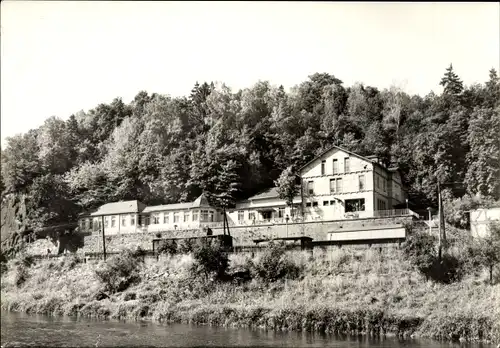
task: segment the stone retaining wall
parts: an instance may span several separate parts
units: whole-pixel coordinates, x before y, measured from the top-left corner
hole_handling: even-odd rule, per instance
[[[301,223],[285,224],[264,225],[254,226],[234,226],[230,228],[230,233],[233,238],[233,245],[238,246],[243,246],[254,245],[253,239],[286,237],[301,236],[305,236],[312,237],[314,241],[327,240],[327,233],[334,230],[361,228],[368,226],[374,226],[400,224],[413,221],[411,217],[394,217],[392,218],[384,218],[330,221]],[[106,251],[112,252],[140,247],[145,250],[152,250],[152,243],[153,239],[162,238],[175,238],[198,237],[205,235],[202,229],[197,229],[193,230],[172,230],[160,232],[127,234],[106,236]],[[91,235],[84,237],[84,243],[83,252],[102,252],[102,236]],[[223,228],[213,228],[213,234],[223,234]]]

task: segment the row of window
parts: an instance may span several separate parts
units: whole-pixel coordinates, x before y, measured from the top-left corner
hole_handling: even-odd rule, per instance
[[[330,180],[330,193],[339,193],[343,192],[343,183],[342,178],[333,178],[331,179]],[[358,178],[358,191],[360,191],[365,190],[366,186],[365,179],[365,175],[359,175]],[[314,193],[314,181],[308,181],[307,186],[307,192],[311,195],[315,194]]]
[[[102,223],[101,218],[89,218],[80,220],[80,228],[83,230],[96,230],[101,229]],[[192,221],[196,223],[200,217],[200,222],[214,222],[214,211],[202,210],[200,215],[200,211],[192,211]],[[154,213],[150,216],[139,216],[139,219],[143,219],[143,225],[156,224],[160,224],[160,213]],[[136,225],[136,215],[121,215],[121,227],[134,226]],[[104,228],[113,228],[117,227],[117,216],[115,215],[104,217]],[[180,223],[180,212],[173,212],[173,223]],[[163,224],[170,224],[170,213],[163,213]],[[190,222],[190,212],[183,212],[183,222]],[[130,223],[127,222],[127,217],[130,217]]]
[[[387,208],[387,206],[385,201],[381,199],[377,199],[377,202],[378,210],[386,210]]]
[[[350,167],[350,158],[345,156],[344,161],[344,173],[350,172],[351,168]],[[333,159],[332,164],[332,173],[335,174],[339,173],[338,159]],[[321,175],[326,175],[326,160],[321,161]]]
[[[360,211],[364,211],[365,209],[365,200],[366,199],[363,198],[359,199],[354,199],[346,200],[345,203],[345,211],[347,212]],[[336,204],[336,200],[325,200],[321,202],[323,206],[332,206]],[[317,207],[319,204],[319,202],[315,201],[311,202],[307,202],[305,207]]]
[[[285,218],[286,214],[285,213],[285,209],[284,207],[280,207],[277,211],[272,211],[262,212],[262,215],[263,219],[269,219],[273,218],[273,214],[274,212],[274,217],[281,218]],[[238,221],[244,221],[245,219],[244,211],[239,209],[238,214]],[[255,220],[256,218],[255,211],[249,211],[248,214],[248,219],[251,220]],[[291,215],[294,216],[296,212],[296,208],[292,208],[291,211]]]
[[[191,221],[194,222],[200,221],[201,222],[214,222],[214,212],[207,210],[200,210],[202,211],[194,210],[191,215],[189,212],[184,212],[182,218],[183,223],[190,222],[190,214],[192,217]],[[151,224],[160,224],[160,213],[152,213],[151,216]],[[170,214],[164,212],[163,217],[163,224],[170,224]],[[179,212],[174,212],[173,217],[173,223],[179,223],[181,216]]]

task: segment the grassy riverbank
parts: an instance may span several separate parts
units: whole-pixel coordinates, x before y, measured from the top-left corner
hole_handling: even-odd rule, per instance
[[[263,327],[269,329],[383,335],[416,336],[450,340],[479,340],[500,343],[500,285],[489,286],[484,275],[470,275],[458,282],[447,285],[427,281],[404,257],[399,249],[357,251],[340,249],[327,251],[315,250],[313,259],[307,252],[289,252],[288,258],[300,269],[301,276],[293,280],[280,280],[271,283],[257,279],[241,284],[213,281],[192,275],[193,256],[189,255],[165,256],[157,262],[145,263],[138,261],[137,282],[123,291],[103,295],[103,283],[94,271],[103,264],[81,263],[74,257],[53,261],[44,260],[32,265],[16,260],[9,261],[7,271],[2,275],[1,304],[3,309],[47,314],[143,319],[204,324]],[[234,272],[245,268],[251,257],[241,255],[230,255],[229,270]],[[252,262],[259,262],[260,255],[255,255]]]

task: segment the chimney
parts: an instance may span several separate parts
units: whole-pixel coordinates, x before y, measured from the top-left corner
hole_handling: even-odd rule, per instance
[[[368,156],[365,157],[369,159],[374,163],[377,163],[381,165],[382,165],[380,158],[376,155],[370,155]]]

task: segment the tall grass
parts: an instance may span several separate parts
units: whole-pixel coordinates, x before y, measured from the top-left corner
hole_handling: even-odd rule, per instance
[[[13,260],[9,261],[8,270],[2,277],[2,308],[40,313],[122,318],[148,318],[161,321],[234,326],[249,326],[280,330],[317,331],[334,333],[382,335],[391,334],[406,337],[413,335],[454,340],[458,339],[492,341],[500,342],[500,285],[488,286],[483,274],[465,276],[461,281],[449,284],[437,283],[429,280],[405,258],[401,250],[394,248],[367,250],[330,248],[315,250],[313,256],[309,252],[287,251],[279,255],[278,260],[286,260],[285,265],[300,270],[300,277],[279,277],[272,279],[256,276],[250,281],[237,284],[204,277],[193,277],[192,269],[197,260],[191,255],[163,255],[158,262],[149,264],[137,263],[134,270],[141,281],[129,284],[127,288],[106,288],[105,281],[95,273],[103,264],[80,263],[75,260],[44,260],[25,268],[26,276],[22,284],[16,285],[16,268]],[[250,271],[256,264],[273,266],[268,262],[261,262],[270,254],[258,253],[252,256],[245,254],[229,254],[227,274]],[[98,297],[103,292],[107,295]]]

